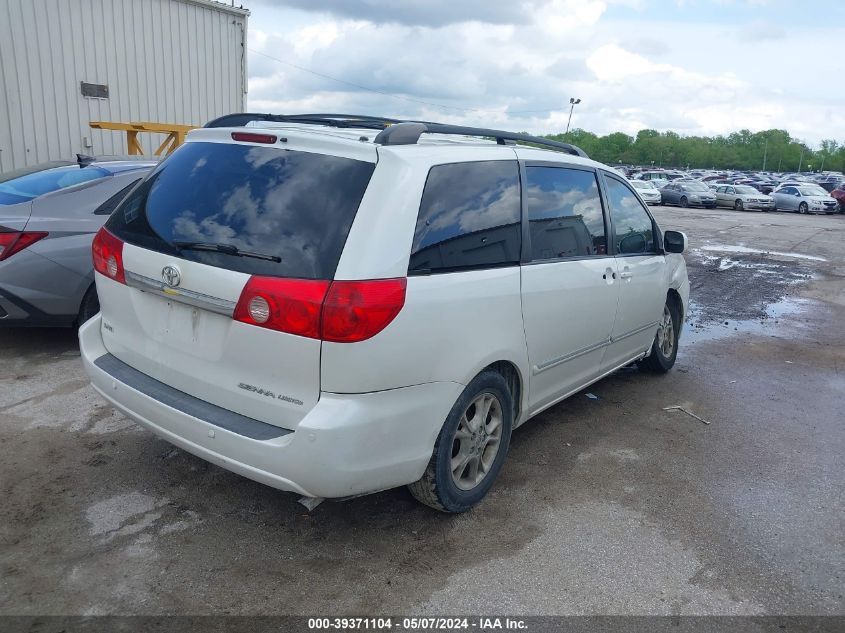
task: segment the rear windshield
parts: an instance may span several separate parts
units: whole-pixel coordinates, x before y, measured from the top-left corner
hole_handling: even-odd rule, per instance
[[[319,154],[257,146],[198,142],[191,142],[184,145],[158,167],[118,207],[107,223],[108,229],[125,241],[149,249],[214,266],[251,274],[316,279],[332,279],[348,233],[375,167],[373,163]],[[201,245],[199,250],[187,247],[191,243]],[[215,244],[227,252],[213,251]]]
[[[39,196],[86,182],[111,176],[110,172],[99,167],[89,166],[81,168],[77,165],[49,168],[4,180],[0,185],[0,205],[10,205],[31,200]]]

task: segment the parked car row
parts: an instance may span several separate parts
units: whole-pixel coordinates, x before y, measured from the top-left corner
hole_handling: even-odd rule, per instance
[[[792,211],[800,213],[826,213],[845,212],[845,176],[828,172],[821,174],[793,174],[712,172],[707,170],[693,170],[689,172],[674,170],[621,168],[647,204],[667,204],[685,207],[701,207],[705,208],[724,207],[742,211]],[[660,201],[656,200],[655,189],[660,195]]]

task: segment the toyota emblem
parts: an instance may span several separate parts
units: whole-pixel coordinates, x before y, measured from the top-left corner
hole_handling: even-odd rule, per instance
[[[161,273],[162,281],[169,287],[173,288],[179,286],[181,279],[180,271],[175,266],[169,265],[163,268]]]

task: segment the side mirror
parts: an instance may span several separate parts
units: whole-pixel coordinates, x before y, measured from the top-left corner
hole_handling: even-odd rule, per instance
[[[686,251],[688,239],[685,233],[679,231],[667,230],[664,234],[664,248],[667,253],[682,253]]]

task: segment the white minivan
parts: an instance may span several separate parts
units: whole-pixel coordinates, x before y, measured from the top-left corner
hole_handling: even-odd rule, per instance
[[[630,362],[661,373],[673,366],[689,293],[682,232],[661,232],[639,195],[622,176],[569,145],[502,131],[339,115],[231,115],[190,133],[186,142],[128,194],[95,239],[93,253],[101,312],[80,329],[82,359],[95,389],[121,412],[172,443],[211,462],[265,484],[311,498],[345,498],[408,484],[415,498],[442,511],[463,512],[482,500],[503,466],[512,430],[543,410]]]

